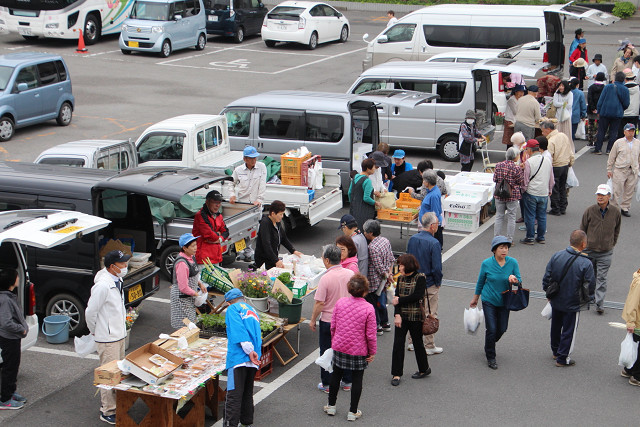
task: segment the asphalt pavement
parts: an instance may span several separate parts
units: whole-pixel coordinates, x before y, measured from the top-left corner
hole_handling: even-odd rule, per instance
[[[406,353],[405,374],[399,387],[390,386],[392,333],[386,333],[378,339],[378,356],[366,371],[360,408],[365,414],[357,423],[374,426],[393,425],[481,425],[537,426],[541,425],[622,426],[638,425],[638,389],[620,377],[617,359],[624,332],[607,326],[609,321],[621,322],[619,306],[625,298],[633,272],[638,269],[637,244],[640,210],[634,201],[630,218],[625,218],[608,279],[607,299],[612,304],[601,317],[592,310],[581,314],[574,355],[576,367],[556,368],[548,344],[549,322],[539,315],[546,302],[534,292],[529,308],[511,315],[509,329],[497,346],[499,368],[496,372],[487,368],[483,352],[483,329],[476,336],[464,334],[462,318],[471,298],[481,261],[491,255],[492,218],[475,233],[445,232],[444,263],[445,284],[440,292],[440,329],[435,340],[445,353],[428,358],[433,374],[419,381],[409,378],[416,368],[413,352]],[[271,89],[307,89],[344,92],[360,73],[364,52],[363,33],[377,34],[387,22],[383,12],[352,11],[347,15],[353,24],[349,42],[322,46],[312,53],[292,45],[269,51],[257,36],[238,46],[220,38],[210,38],[205,52],[181,51],[164,60],[148,55],[122,56],[113,37],[91,47],[89,55],[76,55],[74,43],[47,39],[30,44],[15,35],[0,36],[0,53],[33,50],[62,54],[70,67],[77,104],[72,125],[64,129],[51,123],[19,130],[11,141],[0,144],[0,159],[31,161],[44,149],[66,141],[90,138],[136,138],[148,124],[183,113],[218,113],[231,99]],[[0,413],[2,426],[35,426],[104,425],[98,419],[99,398],[92,383],[96,357],[79,358],[74,355],[72,343],[51,346],[41,336],[36,347],[23,354],[17,390],[30,399],[24,410]],[[337,417],[330,418],[321,411],[328,396],[316,389],[320,369],[312,363],[318,354],[317,336],[303,323],[300,333],[300,356],[285,368],[276,363],[272,374],[256,385],[256,426],[310,426],[347,424],[348,393],[339,392]],[[606,157],[583,152],[584,142],[575,143],[581,154],[574,167],[581,186],[571,190],[566,216],[548,218],[547,245],[515,245],[509,253],[519,261],[525,287],[541,292],[541,278],[550,255],[567,246],[570,232],[578,227],[583,211],[594,202],[596,185],[606,181]],[[159,333],[170,331],[168,282],[162,282],[160,291],[141,305],[141,314],[132,331],[131,350],[155,339]],[[612,62],[619,39],[629,36],[637,43],[637,20],[629,20],[607,28],[567,20],[567,41],[579,24],[586,30],[590,56],[602,52],[608,65]],[[338,220],[347,207],[311,228],[298,228],[289,233],[293,244],[304,253],[320,255],[320,247],[338,236]],[[451,176],[460,166],[440,160],[436,153],[411,150],[407,158],[414,164],[426,157]],[[404,251],[406,244],[397,227],[384,226],[383,234],[390,239],[395,251]],[[498,139],[490,145],[492,161],[502,161],[503,149]],[[312,300],[305,301],[303,316],[310,317]],[[516,241],[524,236],[524,231],[517,231]],[[215,422],[208,416],[206,426]],[[297,339],[288,335],[295,347]]]

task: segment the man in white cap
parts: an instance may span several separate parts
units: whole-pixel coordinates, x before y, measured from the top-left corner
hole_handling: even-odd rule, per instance
[[[587,208],[583,215],[580,227],[587,235],[587,247],[585,252],[592,258],[596,275],[596,289],[595,294],[596,310],[599,315],[604,313],[603,305],[607,286],[606,277],[611,264],[613,248],[617,242],[621,225],[621,213],[619,208],[609,203],[611,195],[611,188],[606,184],[602,184],[597,187],[596,196],[597,203]]]
[[[640,155],[640,140],[635,138],[635,125],[631,123],[627,123],[624,127],[624,137],[617,140],[614,144],[608,158],[607,167],[607,176],[612,179],[613,187],[613,198],[611,203],[619,207],[623,216],[630,217],[629,209],[635,190],[638,179]]]

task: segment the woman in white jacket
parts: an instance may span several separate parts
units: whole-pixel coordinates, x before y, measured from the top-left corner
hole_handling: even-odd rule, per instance
[[[572,126],[571,121],[572,113],[573,95],[568,81],[564,80],[559,83],[558,87],[553,97],[553,104],[556,108],[556,118],[558,121],[556,127],[559,132],[566,134],[573,146],[572,131]]]

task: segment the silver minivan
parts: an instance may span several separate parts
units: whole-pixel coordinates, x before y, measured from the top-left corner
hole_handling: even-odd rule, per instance
[[[206,17],[202,0],[136,0],[132,8],[129,18],[125,20],[122,26],[119,41],[119,45],[123,54],[129,54],[133,51],[146,52],[157,52],[162,57],[167,58],[172,51],[192,47],[198,50],[203,50],[206,45]]]

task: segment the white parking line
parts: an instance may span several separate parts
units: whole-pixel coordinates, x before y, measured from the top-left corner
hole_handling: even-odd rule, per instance
[[[148,301],[150,301],[163,303],[170,304],[170,299],[159,298],[155,297],[149,297],[145,299]]]
[[[304,64],[274,72],[271,74],[279,74],[297,69],[305,67],[319,63],[330,59],[334,59],[342,56],[366,50],[366,46],[358,49],[331,56],[326,58],[321,59]]]
[[[33,346],[27,350],[40,353],[50,354],[80,358],[99,360],[98,355],[94,354],[90,354],[84,357],[83,357],[72,351],[62,350]]]
[[[121,50],[114,50],[110,51],[100,52],[92,54],[87,54],[83,56],[87,57],[92,57],[101,55],[106,54],[112,53],[121,52]]]
[[[332,55],[312,53],[296,52],[298,51],[292,52],[283,51],[275,50],[271,50],[267,51],[263,50],[251,49],[239,48],[238,51],[247,52],[256,52],[261,53],[278,54],[287,55],[304,56],[327,57],[331,57]]]
[[[161,61],[156,63],[158,65],[172,65],[173,62],[177,62],[200,57],[214,54],[230,50],[239,50],[241,46],[234,46],[230,47],[222,48],[214,47],[214,51],[208,50],[205,52],[198,54],[191,55],[184,57],[176,58],[168,60]],[[261,41],[259,42],[248,43],[243,46],[248,46],[260,43],[262,43]],[[207,67],[194,67],[197,68],[209,68]]]

